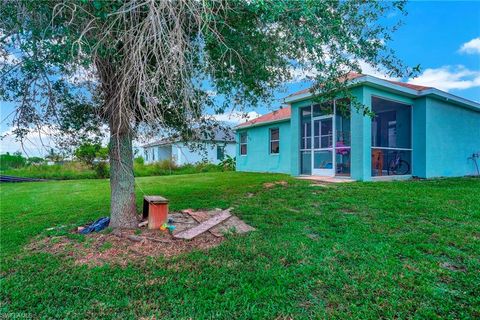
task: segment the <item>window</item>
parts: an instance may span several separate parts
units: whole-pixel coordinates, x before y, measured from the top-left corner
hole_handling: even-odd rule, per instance
[[[145,160],[148,161],[149,161],[148,153],[148,149],[145,149],[144,153],[145,157]]]
[[[280,140],[279,132],[279,128],[273,128],[271,129],[270,130],[270,153],[273,154],[279,154],[279,138]]]
[[[225,154],[225,146],[221,145],[217,145],[217,160],[221,160],[220,161],[224,160]]]
[[[395,175],[406,175],[411,174],[411,155],[412,151],[411,144],[411,106],[397,102],[383,99],[376,97],[372,97],[372,110],[376,115],[372,120],[372,156],[372,176]]]
[[[246,132],[242,132],[241,134],[240,132],[240,155],[247,155],[247,134]]]

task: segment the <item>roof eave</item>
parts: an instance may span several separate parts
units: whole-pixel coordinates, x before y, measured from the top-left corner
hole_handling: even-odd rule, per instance
[[[422,91],[421,97],[422,96],[432,96],[436,98],[439,98],[443,100],[448,102],[452,102],[458,105],[475,111],[480,112],[480,103],[475,102],[443,91],[433,88]]]
[[[475,102],[434,88],[426,89],[420,91],[398,85],[379,78],[368,75],[366,75],[349,81],[349,86],[354,87],[363,84],[367,84],[371,86],[402,94],[412,98],[416,98],[424,96],[433,96],[445,99],[446,101],[453,102],[458,105],[477,111],[480,111],[480,103]],[[293,103],[308,99],[314,96],[321,94],[319,91],[314,94],[310,92],[294,96],[285,98],[284,103]]]
[[[235,131],[241,130],[243,129],[255,127],[267,125],[273,124],[281,122],[290,121],[290,117],[286,118],[264,122],[260,122],[248,125],[242,126],[238,126],[233,129]]]

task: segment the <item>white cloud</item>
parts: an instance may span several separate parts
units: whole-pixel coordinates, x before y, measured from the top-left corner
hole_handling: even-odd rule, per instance
[[[46,155],[50,149],[55,147],[53,141],[52,137],[53,133],[52,129],[46,127],[42,128],[38,131],[32,131],[28,133],[23,142],[23,147],[21,142],[16,139],[13,133],[13,129],[12,127],[0,133],[1,138],[0,143],[0,153],[4,153],[8,152],[11,153],[19,151],[26,154],[28,156],[40,156],[42,157]]]
[[[457,90],[467,89],[475,87],[480,87],[480,71],[476,71],[470,70],[464,66],[460,65],[456,66],[443,66],[439,68],[429,68],[416,78],[410,78],[408,83],[433,87],[446,91],[458,89]]]
[[[232,111],[232,112],[221,114],[213,115],[212,117],[216,120],[221,122],[225,122],[232,125],[235,125],[258,117],[262,115],[256,112],[257,111],[244,112],[236,111]]]
[[[58,129],[46,126],[39,129],[32,129],[26,136],[23,141],[23,146],[21,141],[17,140],[13,132],[14,128],[12,127],[0,132],[0,155],[7,152],[12,153],[19,151],[30,157],[35,156],[43,157],[53,148],[54,150],[57,146],[54,137],[57,137],[61,135]],[[103,134],[101,141],[102,145],[107,145],[109,141],[108,127],[103,124],[100,129]]]
[[[291,66],[288,71],[290,75],[288,76],[292,79],[288,82],[291,83],[297,83],[305,81],[308,81],[314,78],[318,75],[318,70],[314,67],[306,68],[302,68],[298,67],[298,68]]]
[[[382,79],[395,81],[399,81],[402,79],[389,76],[384,68],[378,68],[380,69],[374,67],[370,64],[360,59],[359,63],[360,69],[363,71],[360,73],[364,74],[374,76]],[[291,67],[289,71],[292,77],[291,83],[297,83],[303,81],[309,80],[315,78],[318,74],[318,70],[313,67],[306,70],[299,68],[295,68]]]
[[[480,37],[478,37],[476,38],[471,40],[463,44],[459,50],[459,52],[463,53],[472,54],[480,54]]]
[[[11,65],[18,64],[16,63],[20,62],[19,58],[13,54],[5,52],[0,52],[0,64]]]
[[[401,79],[393,77],[392,77],[388,75],[386,71],[382,68],[378,69],[374,67],[370,64],[360,59],[359,64],[363,74],[374,76],[382,79],[394,81],[398,81]]]

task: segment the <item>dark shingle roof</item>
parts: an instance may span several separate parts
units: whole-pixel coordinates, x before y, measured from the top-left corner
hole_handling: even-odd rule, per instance
[[[235,136],[231,128],[222,128],[224,127],[215,129],[211,132],[203,132],[195,133],[196,137],[188,140],[191,142],[209,141],[222,142],[235,142]],[[143,147],[150,147],[160,145],[166,145],[178,142],[185,142],[185,140],[180,137],[168,137],[168,138],[157,140],[147,144],[143,145]]]

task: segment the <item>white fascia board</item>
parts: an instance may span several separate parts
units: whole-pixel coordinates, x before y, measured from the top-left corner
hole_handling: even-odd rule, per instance
[[[441,98],[443,100],[448,102],[452,102],[456,103],[456,104],[475,111],[480,112],[480,103],[463,98],[434,88],[422,91],[421,96],[432,96],[437,98]]]

